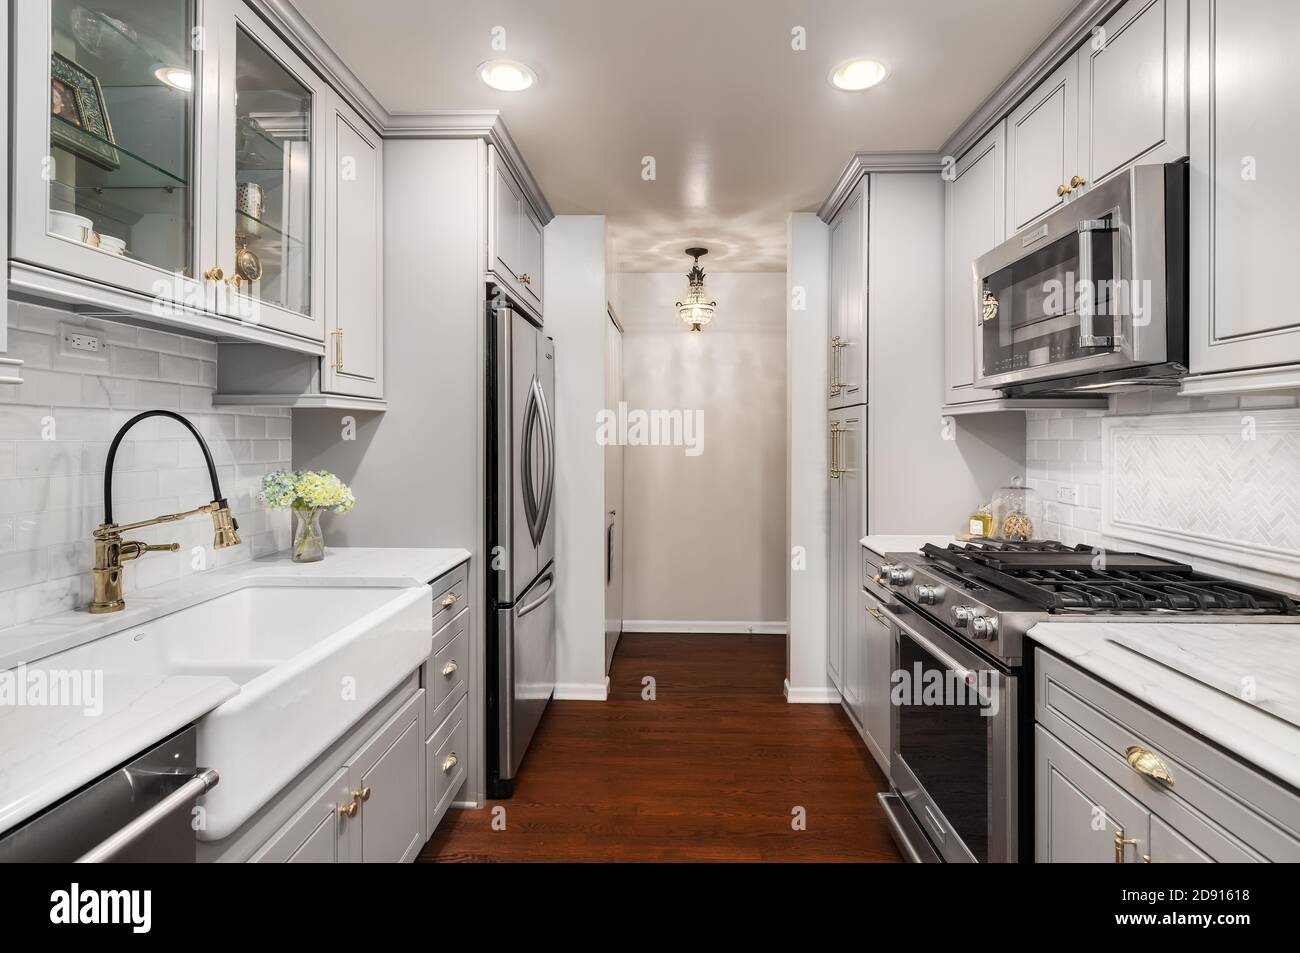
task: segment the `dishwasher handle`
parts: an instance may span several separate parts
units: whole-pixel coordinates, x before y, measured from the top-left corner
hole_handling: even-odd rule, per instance
[[[153,827],[182,806],[215,787],[219,782],[219,774],[213,768],[200,769],[196,775],[168,796],[121,828],[98,845],[77,859],[76,863],[97,863],[108,862],[147,833]]]

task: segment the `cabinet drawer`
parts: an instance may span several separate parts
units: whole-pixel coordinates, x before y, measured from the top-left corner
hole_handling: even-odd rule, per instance
[[[427,802],[427,831],[430,836],[466,777],[468,748],[467,697],[462,697],[448,717],[426,742]]]
[[[437,631],[469,605],[468,598],[468,562],[440,577],[432,583],[433,597],[433,631]]]
[[[1268,860],[1294,862],[1300,860],[1300,796],[1106,684],[1040,648],[1036,650],[1035,719],[1127,793],[1195,843],[1199,849],[1219,861]],[[1156,752],[1174,780],[1171,787],[1149,778],[1131,768],[1125,756],[1129,746],[1140,746]]]
[[[423,677],[427,709],[426,725],[435,727],[440,725],[453,703],[463,691],[467,683],[470,618],[470,610],[465,610],[434,636],[432,654],[424,666]]]

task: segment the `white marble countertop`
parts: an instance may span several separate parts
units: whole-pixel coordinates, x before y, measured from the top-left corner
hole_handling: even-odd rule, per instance
[[[81,671],[72,653],[63,667],[61,653],[250,584],[304,587],[341,586],[403,588],[425,584],[466,561],[471,555],[464,549],[328,549],[324,561],[298,565],[283,554],[187,577],[182,581],[127,594],[127,609],[108,615],[91,615],[83,610],[62,613],[32,623],[0,631],[0,832],[12,827],[239,694],[238,684],[222,676],[147,676],[121,671],[99,671],[100,683],[77,704],[50,705],[16,701],[19,681],[30,683],[48,669]]]
[[[947,546],[955,541],[955,536],[949,535],[893,535],[878,534],[864,536],[860,541],[862,546],[879,555],[890,553],[917,553],[924,544],[932,544],[940,546]]]
[[[1300,710],[1300,627],[1276,623],[1223,624],[1219,623],[1062,622],[1036,624],[1028,635],[1035,642],[1282,781],[1300,789],[1300,727],[1294,720]]]

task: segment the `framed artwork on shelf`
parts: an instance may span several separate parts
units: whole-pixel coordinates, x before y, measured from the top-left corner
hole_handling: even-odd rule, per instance
[[[116,146],[100,83],[95,76],[58,53],[51,56],[51,140],[53,145],[61,147],[110,171],[120,168],[120,155]]]

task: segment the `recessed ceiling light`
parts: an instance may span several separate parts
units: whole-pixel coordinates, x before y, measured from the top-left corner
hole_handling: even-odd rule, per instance
[[[155,77],[164,84],[180,91],[189,92],[193,90],[193,77],[191,71],[186,69],[172,66],[160,65],[154,71]]]
[[[522,91],[532,86],[536,80],[536,74],[528,67],[515,61],[505,60],[492,60],[479,65],[478,74],[484,83],[496,90],[510,92]]]
[[[849,91],[860,91],[871,87],[883,81],[889,73],[884,64],[876,60],[863,58],[846,61],[831,71],[829,79],[832,85],[839,89]]]

